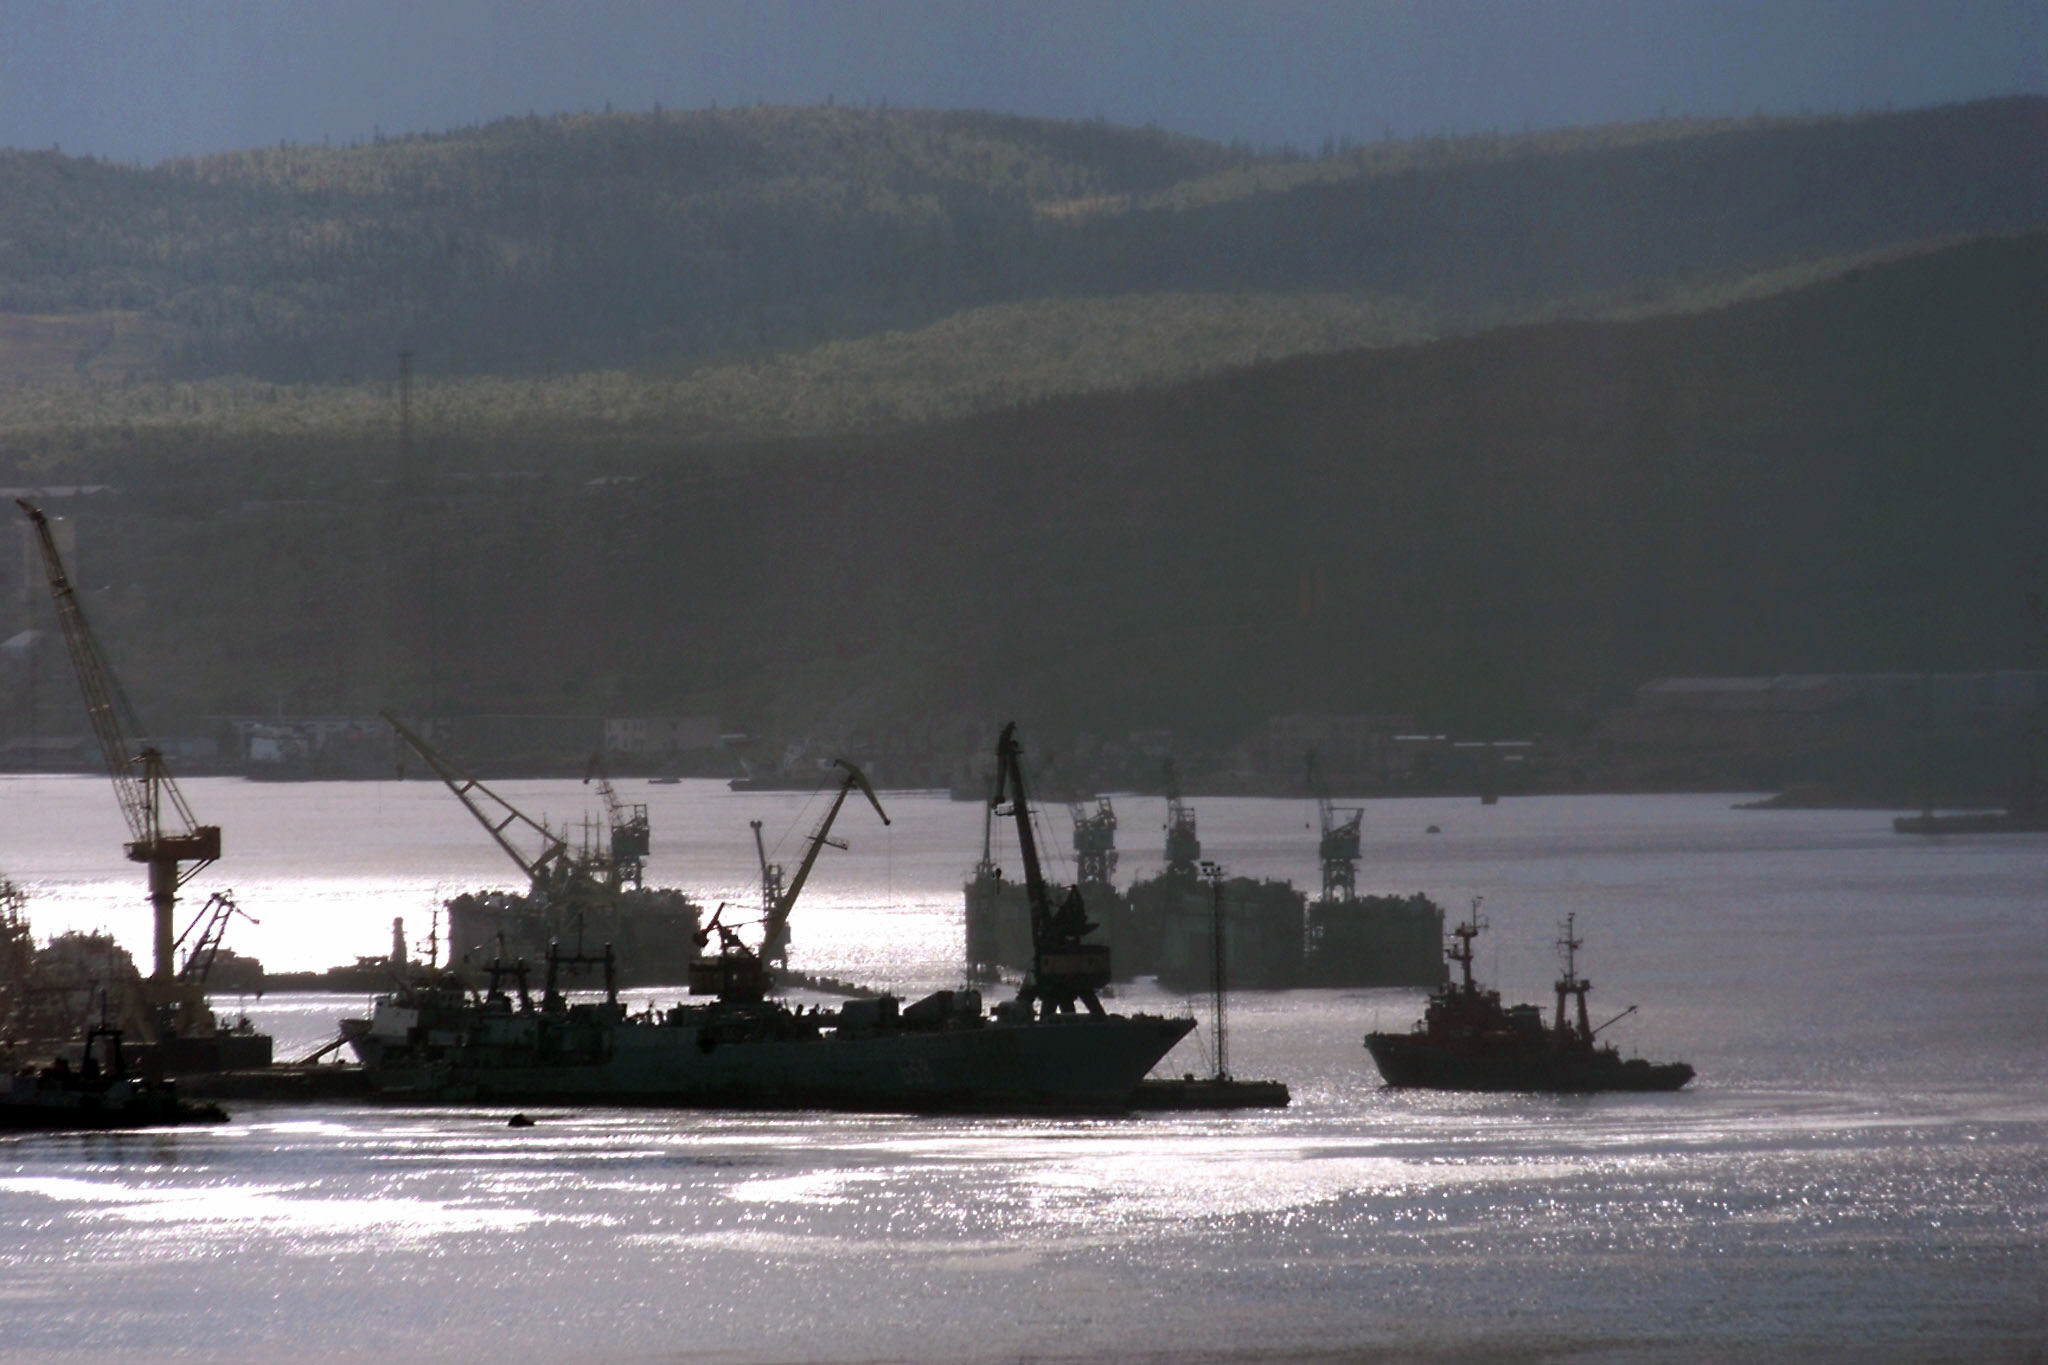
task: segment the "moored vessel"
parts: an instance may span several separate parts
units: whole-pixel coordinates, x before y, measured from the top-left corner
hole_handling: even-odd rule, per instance
[[[699,933],[700,948],[719,936],[718,952],[691,963],[690,993],[713,998],[630,1014],[618,1000],[618,962],[610,945],[595,955],[549,947],[541,996],[533,998],[524,961],[492,961],[480,992],[455,973],[430,968],[378,1001],[371,1018],[346,1021],[343,1030],[377,1093],[385,1098],[447,1102],[805,1108],[889,1111],[1110,1112],[1128,1109],[1140,1080],[1194,1025],[1193,1019],[1107,1013],[1095,992],[1109,981],[1107,950],[1082,941],[1090,929],[1076,896],[1054,911],[1035,860],[1012,726],[1002,736],[1033,905],[1034,964],[1016,998],[985,1011],[978,990],[943,990],[906,1005],[893,996],[848,1001],[834,1010],[768,999],[771,955],[785,939],[788,911],[819,849],[829,844],[830,814],[813,834],[803,865],[785,891],[773,876],[757,948],[717,916]],[[571,1002],[562,990],[566,973],[601,971],[603,999]],[[849,764],[848,789],[873,792]]]
[[[1572,1092],[1677,1090],[1694,1078],[1694,1068],[1684,1063],[1653,1064],[1638,1058],[1623,1059],[1613,1046],[1596,1043],[1598,1032],[1634,1011],[1634,1005],[1596,1028],[1589,1023],[1587,1000],[1591,984],[1576,974],[1575,917],[1568,916],[1558,945],[1566,965],[1557,983],[1555,1019],[1546,1027],[1539,1005],[1504,1006],[1497,991],[1479,987],[1472,978],[1473,941],[1486,926],[1475,899],[1471,917],[1452,931],[1456,942],[1445,954],[1460,976],[1431,994],[1423,1019],[1408,1034],[1370,1033],[1363,1042],[1389,1086],[1480,1091]]]
[[[153,1079],[132,1072],[123,1053],[120,1030],[98,1025],[87,1032],[81,1065],[75,1069],[62,1057],[39,1069],[25,1068],[16,1072],[0,1090],[0,1131],[94,1131],[134,1129],[226,1121],[227,1115],[213,1104],[194,1104],[180,1097],[173,1082]]]

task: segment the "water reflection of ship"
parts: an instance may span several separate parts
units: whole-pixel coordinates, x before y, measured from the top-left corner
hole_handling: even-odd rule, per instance
[[[1445,978],[1440,951],[1442,912],[1426,895],[1359,895],[1356,885],[1362,811],[1335,809],[1310,767],[1321,819],[1322,894],[1313,901],[1285,880],[1227,877],[1221,891],[1229,931],[1230,978],[1244,989],[1314,986],[1436,985]],[[1117,955],[1119,980],[1150,975],[1175,988],[1198,988],[1207,980],[1213,890],[1200,875],[1201,849],[1196,812],[1182,797],[1171,760],[1163,769],[1166,803],[1163,870],[1120,893],[1115,887],[1117,814],[1109,797],[1070,801],[1076,880]],[[983,857],[965,887],[966,956],[971,970],[985,980],[1023,968],[1030,931],[1022,889],[1003,882],[991,859],[992,820],[985,817]]]
[[[1409,1034],[1368,1033],[1364,1043],[1388,1085],[1474,1091],[1666,1091],[1679,1089],[1693,1078],[1693,1067],[1683,1063],[1652,1064],[1641,1059],[1623,1059],[1613,1047],[1596,1043],[1599,1032],[1635,1011],[1633,1005],[1595,1028],[1589,1021],[1587,998],[1591,984],[1576,974],[1575,917],[1568,916],[1558,943],[1565,967],[1555,986],[1556,1014],[1547,1028],[1537,1005],[1503,1006],[1498,991],[1477,987],[1472,974],[1473,940],[1486,926],[1475,898],[1471,917],[1456,927],[1447,958],[1460,969],[1460,978],[1439,988],[1430,998],[1423,1018]]]
[[[1089,926],[1064,905],[1055,911],[1035,858],[1021,770],[1005,768],[1019,826],[1035,939],[1032,967],[1017,997],[984,1014],[976,990],[945,990],[903,1007],[894,997],[848,1002],[832,1012],[768,999],[768,952],[803,880],[801,873],[773,903],[757,944],[746,941],[735,926],[713,921],[719,949],[691,968],[692,995],[711,994],[712,1001],[629,1015],[618,1001],[615,956],[548,951],[542,997],[533,999],[525,965],[494,960],[481,997],[447,973],[426,974],[378,1002],[372,1018],[347,1022],[346,1035],[376,1087],[388,1098],[486,1102],[619,1103],[882,1110],[1087,1111],[1127,1109],[1138,1081],[1193,1025],[1193,1020],[1108,1014],[1095,994],[1109,979],[1108,951],[1085,941]],[[600,1003],[569,1003],[561,985],[565,968],[601,967],[606,991]],[[813,835],[804,868],[829,841],[829,818]],[[1004,730],[1003,745],[1014,756],[1013,728]]]

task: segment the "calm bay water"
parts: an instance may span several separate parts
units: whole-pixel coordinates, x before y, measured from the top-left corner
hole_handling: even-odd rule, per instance
[[[897,1359],[1364,1357],[2034,1359],[2048,1344],[2048,836],[1912,840],[1874,812],[1739,812],[1717,797],[1372,802],[1362,889],[1429,892],[1454,912],[1485,896],[1480,969],[1511,998],[1547,1001],[1557,920],[1576,912],[1597,1008],[1643,1007],[1611,1032],[1627,1052],[1692,1061],[1701,1078],[1679,1096],[1562,1098],[1397,1094],[1379,1089],[1359,1035],[1415,1017],[1417,991],[1246,993],[1232,1001],[1232,1069],[1289,1081],[1297,1101],[1284,1113],[1083,1122],[562,1111],[510,1131],[501,1112],[243,1105],[225,1129],[0,1140],[0,1357],[27,1359]],[[227,857],[189,890],[229,888],[260,922],[230,940],[276,968],[315,967],[385,949],[395,914],[420,941],[439,897],[511,879],[512,867],[438,783],[260,785],[204,779],[185,786],[201,817],[225,827]],[[960,882],[981,848],[979,808],[931,796],[884,794],[894,826],[851,804],[796,916],[798,964],[914,993],[957,982]],[[38,932],[105,926],[142,951],[148,912],[105,784],[82,778],[0,778],[0,870],[28,887]],[[822,804],[806,797],[623,783],[655,822],[650,881],[686,887],[708,905],[755,898],[752,818],[792,865]],[[1205,854],[1246,875],[1315,878],[1308,802],[1198,800]],[[359,1000],[296,995],[246,1003],[288,1055],[320,1041]],[[1119,800],[1124,880],[1157,870],[1159,801]],[[521,807],[566,823],[596,805],[579,783],[504,783]],[[1142,985],[1121,991],[1119,1008],[1181,1009],[1187,1003]],[[1199,1035],[1167,1067],[1204,1067]]]

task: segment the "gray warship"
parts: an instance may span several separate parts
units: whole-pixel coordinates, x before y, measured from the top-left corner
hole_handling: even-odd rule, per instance
[[[1139,1082],[1195,1024],[1191,1018],[1107,1014],[1095,993],[1110,981],[1108,948],[1084,941],[1092,927],[1077,893],[1055,908],[1038,865],[1012,725],[997,748],[1004,775],[995,803],[1007,796],[1018,825],[1034,930],[1033,964],[1016,996],[985,1012],[978,990],[941,990],[907,1005],[893,996],[850,1001],[831,1009],[770,999],[767,951],[784,938],[789,910],[846,794],[857,786],[874,802],[864,778],[848,763],[838,798],[812,835],[801,869],[765,917],[757,948],[717,914],[698,936],[701,950],[717,935],[718,949],[691,964],[690,993],[711,999],[630,1013],[618,998],[618,960],[610,946],[595,954],[549,946],[537,1001],[524,960],[490,962],[480,990],[455,971],[428,970],[378,1001],[370,1018],[345,1021],[344,1032],[377,1093],[386,1099],[460,1103],[641,1105],[922,1112],[1115,1112],[1130,1108]],[[602,1000],[571,1002],[562,987],[573,971],[602,972]]]

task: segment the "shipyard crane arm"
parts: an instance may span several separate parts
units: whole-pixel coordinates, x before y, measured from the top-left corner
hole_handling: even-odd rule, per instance
[[[1069,1013],[1078,999],[1093,1016],[1104,1014],[1096,991],[1111,981],[1109,948],[1080,941],[1097,926],[1087,920],[1080,888],[1074,887],[1056,911],[1040,866],[1022,768],[1021,747],[1013,721],[1004,727],[998,742],[998,778],[991,805],[999,808],[1008,797],[1017,827],[1020,857],[1024,866],[1033,942],[1033,969],[1020,998],[1028,1007],[1037,1001],[1050,1010]]]
[[[1021,745],[1015,736],[1016,724],[1010,721],[1001,733],[998,743],[998,772],[991,808],[1000,808],[1007,798],[1012,807],[1018,831],[1020,859],[1023,863],[1034,943],[1042,939],[1051,916],[1049,895],[1040,864],[1025,789],[1021,763]]]
[[[85,705],[131,836],[125,856],[146,866],[153,913],[153,957],[151,981],[160,992],[170,988],[174,977],[173,917],[178,891],[194,874],[221,857],[220,827],[198,824],[156,746],[147,742],[133,709],[92,630],[68,576],[46,516],[31,503],[16,500],[34,528],[60,625],[77,675]]]
[[[1319,858],[1322,872],[1322,897],[1325,901],[1354,899],[1356,894],[1356,867],[1361,855],[1363,808],[1336,809],[1318,764],[1315,749],[1309,748],[1306,760],[1307,783],[1317,802],[1320,828]]]
[[[763,838],[763,821],[753,820],[749,823],[755,841],[761,874],[762,892],[763,924],[769,920],[782,897],[785,879],[783,869],[780,864],[770,862]]]
[[[1349,837],[1354,849],[1362,823],[1363,808],[1359,807],[1339,809],[1335,806],[1326,781],[1320,769],[1315,749],[1309,748],[1306,759],[1307,783],[1317,802],[1319,814],[1321,834],[1326,843],[1334,837],[1341,841]],[[1339,815],[1348,817],[1340,821]]]
[[[1081,885],[1106,886],[1111,882],[1118,860],[1115,842],[1117,820],[1110,797],[1102,796],[1096,799],[1095,810],[1091,813],[1082,799],[1070,799],[1067,805],[1073,828],[1073,842],[1076,860],[1076,878]]]
[[[626,813],[625,806],[605,771],[600,753],[593,753],[587,762],[584,783],[596,782],[599,795],[606,808],[609,820],[614,827],[624,818],[629,818]]]
[[[794,875],[768,909],[764,931],[763,959],[778,963],[786,957],[790,913],[822,848],[828,845],[844,850],[847,844],[829,837],[830,830],[848,795],[856,786],[870,802],[885,826],[891,823],[871,785],[859,768],[844,759],[833,759],[834,764],[846,771],[839,788],[818,824],[807,838],[807,847]],[[756,824],[757,851],[761,852],[765,888],[779,880],[779,869],[768,863],[759,842],[760,832]]]
[[[218,856],[219,829],[199,826],[162,760],[161,752],[144,740],[137,716],[89,625],[66,570],[45,514],[26,500],[16,500],[34,528],[56,611],[105,765],[131,833],[129,857],[144,862],[159,845],[195,865],[177,878],[180,884]]]
[[[424,759],[502,849],[528,877],[535,891],[547,890],[567,861],[568,845],[563,838],[530,817],[445,757],[389,710],[380,711],[380,715],[409,746]],[[521,830],[540,846],[534,855],[523,851],[508,831]]]
[[[587,784],[595,779],[600,797],[605,804],[609,837],[610,862],[614,875],[622,882],[634,885],[640,884],[651,845],[651,825],[647,805],[622,801],[604,769],[601,754],[594,753],[588,763],[584,780]]]
[[[240,909],[230,893],[221,891],[214,893],[179,937],[176,946],[183,949],[189,939],[191,944],[177,973],[180,980],[203,986],[218,954],[229,923],[237,917],[258,925],[259,920]]]

